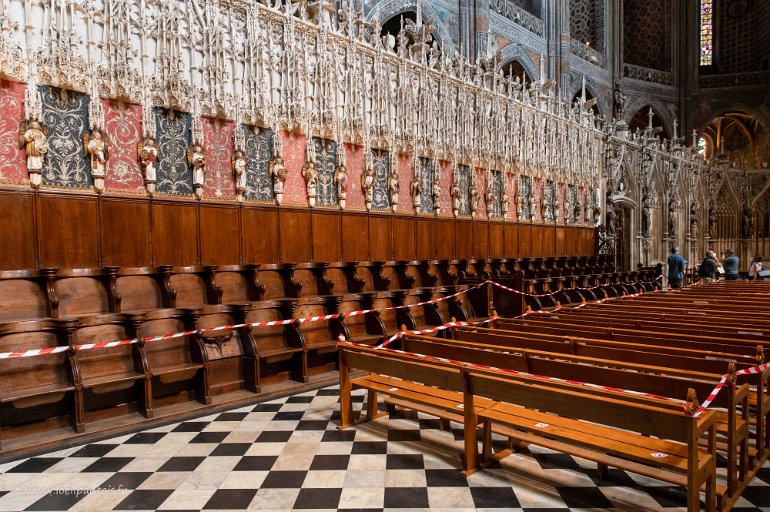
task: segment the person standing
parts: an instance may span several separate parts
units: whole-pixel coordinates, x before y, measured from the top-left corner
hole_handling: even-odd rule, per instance
[[[740,263],[738,256],[736,256],[732,248],[730,248],[725,251],[725,257],[723,262],[723,266],[725,273],[725,280],[737,280],[739,276],[738,272]]]
[[[671,249],[671,255],[667,258],[668,268],[668,279],[669,287],[676,289],[680,288],[684,277],[684,270],[687,262],[684,259],[679,253],[679,247],[674,245]]]

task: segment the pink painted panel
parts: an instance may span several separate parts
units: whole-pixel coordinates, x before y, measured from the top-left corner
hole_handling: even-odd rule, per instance
[[[307,192],[304,180],[301,175],[301,169],[305,162],[306,146],[306,139],[305,135],[280,131],[283,138],[285,167],[287,168],[288,174],[285,184],[284,200],[284,204],[295,206],[308,206]]]
[[[567,214],[566,207],[565,209],[566,200],[566,187],[564,183],[556,182],[556,194],[555,201],[558,201],[559,207],[559,215],[556,219],[556,224],[563,224]]]
[[[515,219],[516,215],[515,192],[515,177],[513,177],[506,172],[504,172],[503,178],[506,188],[508,194],[508,198],[509,202],[507,211],[502,213],[506,220],[510,220]]]
[[[365,210],[365,204],[361,182],[361,176],[363,171],[364,151],[363,147],[350,144],[345,144],[346,163],[348,174],[348,187],[346,208],[354,210]]]
[[[231,199],[235,197],[235,184],[232,169],[232,156],[234,123],[230,121],[223,121],[213,118],[201,117],[204,133],[204,143],[206,155],[205,181],[203,194],[205,198],[224,199]]]
[[[140,105],[122,103],[103,99],[102,103],[105,114],[105,128],[106,134],[109,139],[109,157],[106,164],[105,185],[106,190],[125,192],[143,193],[145,189],[143,177],[137,159],[137,148],[141,140],[141,121],[142,113]]]
[[[24,116],[24,95],[26,86],[20,83],[0,80],[0,182],[5,183],[25,185],[29,183],[29,177],[26,168],[26,159],[25,152],[20,148],[19,137],[19,125]]]
[[[410,154],[398,154],[398,162],[399,184],[400,185],[398,207],[397,212],[403,214],[414,214],[414,209],[410,189],[413,173],[412,167],[413,163],[413,156]]]
[[[444,161],[439,161],[441,172],[441,177],[440,184],[442,192],[440,200],[440,216],[453,216],[451,201],[451,194],[450,194],[453,178],[453,166],[452,162]]]
[[[486,197],[487,185],[487,173],[485,169],[475,167],[477,188],[479,195],[479,200],[475,218],[483,219],[487,219]]]
[[[535,197],[535,210],[533,213],[533,222],[543,222],[542,213],[543,182],[542,178],[533,178],[534,188],[533,192]]]

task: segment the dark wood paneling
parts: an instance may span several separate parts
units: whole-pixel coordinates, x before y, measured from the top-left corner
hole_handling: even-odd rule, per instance
[[[40,214],[39,224],[41,245],[41,259],[44,267],[78,268],[95,267],[99,265],[97,197],[75,196],[70,197],[42,194],[39,196]]]
[[[453,259],[454,257],[458,257],[455,245],[455,220],[436,220],[436,252],[433,256],[438,259]]]
[[[482,259],[487,257],[489,252],[489,224],[486,222],[475,222],[473,225],[473,242],[471,254],[472,258]]]
[[[456,223],[456,252],[455,257],[461,259],[470,258],[473,246],[473,222],[469,220],[458,220]]]
[[[281,210],[279,214],[280,244],[280,254],[282,261],[296,263],[312,261],[311,250],[311,219],[310,212],[305,210]]]
[[[160,265],[173,265],[180,266],[195,265],[199,263],[198,246],[197,205],[193,203],[153,203],[152,210],[153,234],[152,239],[153,243],[154,263]]]
[[[490,242],[489,247],[489,258],[500,258],[504,256],[504,239],[503,224],[498,222],[489,224],[489,238]]]
[[[532,257],[534,253],[532,245],[533,231],[533,225],[523,224],[519,224],[518,234],[520,257]]]
[[[575,251],[577,236],[580,232],[579,228],[569,227],[564,229],[564,249],[561,255],[576,255]],[[557,249],[559,248],[558,241],[558,232],[557,235]]]
[[[240,208],[235,205],[229,206],[210,205],[200,204],[200,228],[202,263],[209,265],[223,265],[240,263]]]
[[[570,254],[567,250],[567,234],[568,228],[561,226],[555,227],[555,236],[554,255],[559,256],[565,256]]]
[[[345,214],[342,218],[343,256],[343,261],[364,261],[369,259],[368,254],[369,237],[368,232],[368,219],[366,215],[362,214]]]
[[[425,218],[417,218],[415,222],[416,224],[416,247],[417,259],[433,259],[435,250],[435,223],[433,219]]]
[[[34,208],[34,195],[29,192],[14,191],[13,193],[0,193],[0,219],[2,219],[2,228],[0,228],[0,269],[6,270],[15,269],[32,269],[36,267]]]
[[[312,217],[313,260],[317,261],[336,262],[342,259],[342,240],[340,217],[338,212],[328,212],[314,211]]]
[[[394,217],[393,224],[394,256],[396,260],[412,260],[416,258],[415,243],[415,220],[412,218],[400,218]]]
[[[504,257],[511,258],[519,257],[521,254],[521,250],[519,246],[519,224],[504,224]]]
[[[103,264],[110,266],[143,267],[151,265],[150,232],[151,234],[149,203],[144,199],[113,199],[103,198],[102,203],[102,232]]]
[[[277,261],[279,253],[278,242],[279,238],[277,230],[278,214],[276,210],[264,208],[247,208],[242,210],[243,234],[243,257],[245,263],[273,263]]]
[[[375,261],[389,260],[393,259],[392,243],[391,220],[390,216],[371,215],[369,219],[370,249],[370,260]]]

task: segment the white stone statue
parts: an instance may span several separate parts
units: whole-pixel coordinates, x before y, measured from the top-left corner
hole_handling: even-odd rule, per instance
[[[205,182],[205,173],[206,159],[205,152],[202,145],[199,143],[195,143],[188,151],[188,163],[192,166],[193,174],[193,185],[197,196],[201,198],[203,194],[203,189]]]
[[[242,150],[236,150],[232,161],[237,197],[238,202],[243,202],[244,194],[247,185],[246,176],[246,172],[247,160]]]
[[[155,190],[157,175],[157,162],[159,155],[158,148],[153,138],[148,137],[143,142],[139,144],[138,153],[138,158],[145,182],[145,187],[149,195],[153,195]]]
[[[441,206],[440,201],[441,199],[442,191],[438,177],[440,176],[436,175],[433,181],[431,188],[431,193],[434,205],[434,211],[436,214],[440,214]]]
[[[361,178],[361,184],[367,210],[371,210],[373,201],[373,190],[375,178],[374,172],[369,161],[365,165]]]
[[[504,219],[508,218],[508,213],[510,201],[509,196],[507,184],[507,180],[503,180],[503,188],[501,198],[501,215]]]
[[[106,169],[106,162],[108,158],[108,146],[107,142],[103,137],[100,129],[94,129],[89,137],[88,132],[84,133],[84,151],[87,156],[90,156],[91,162],[92,175],[94,180],[94,187],[99,192],[103,191],[104,187],[104,180]]]
[[[396,213],[398,204],[399,196],[399,191],[400,187],[398,173],[396,168],[392,166],[388,179],[388,188],[391,207],[392,212]]]
[[[269,166],[270,172],[273,182],[273,188],[276,204],[280,205],[283,201],[284,188],[288,173],[281,156],[275,155],[271,161]]]
[[[305,181],[309,205],[312,207],[316,205],[317,191],[317,172],[314,160],[309,160],[302,166],[301,174]]]
[[[470,176],[469,203],[470,213],[472,217],[475,216],[478,208],[478,204],[480,197],[477,186],[477,179],[475,171],[471,168]]]
[[[335,170],[333,181],[337,188],[338,204],[341,209],[346,209],[346,200],[348,185],[347,168],[343,165],[338,165]]]
[[[516,205],[517,216],[517,220],[522,220],[524,215],[524,198],[520,191],[518,191],[515,197]]]
[[[21,125],[21,146],[25,149],[27,161],[27,168],[30,178],[31,185],[36,188],[42,183],[42,170],[44,157],[48,150],[47,131],[47,127],[43,126],[36,120],[32,120],[26,127],[24,122]]]
[[[492,218],[494,210],[494,205],[497,200],[497,195],[489,188],[486,193],[485,201],[486,203],[487,213],[487,217]]]
[[[450,192],[452,199],[452,205],[453,215],[458,218],[461,207],[461,202],[462,196],[460,188],[457,180],[455,179],[452,184]]]
[[[420,170],[420,166],[419,162],[417,158],[415,158],[415,164],[413,167],[413,179],[410,185],[410,190],[413,201],[413,206],[416,213],[421,213],[421,196],[423,189],[421,181]]]

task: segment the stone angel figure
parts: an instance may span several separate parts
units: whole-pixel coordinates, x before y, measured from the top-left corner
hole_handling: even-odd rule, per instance
[[[304,179],[305,180],[309,206],[313,207],[316,203],[317,193],[317,170],[314,161],[310,160],[303,165],[301,170],[301,174]]]
[[[157,171],[157,162],[159,155],[158,146],[153,138],[148,137],[138,144],[137,153],[138,158],[143,175],[146,189],[149,195],[153,195],[155,190]]]
[[[398,204],[399,196],[399,191],[400,187],[398,174],[397,169],[394,165],[389,173],[388,180],[388,188],[389,196],[391,207],[392,212],[396,213]]]
[[[502,188],[500,201],[501,203],[501,217],[505,219],[508,218],[508,213],[510,202],[509,192],[508,191],[507,179],[504,175],[503,185]]]
[[[477,178],[475,170],[471,169],[470,173],[469,196],[469,207],[471,216],[474,217],[476,213],[478,208],[478,204],[480,197],[477,184]]]
[[[242,150],[238,149],[234,154],[232,160],[233,173],[235,178],[236,193],[238,202],[242,202],[243,201],[247,183],[246,178],[246,172],[247,160]]]
[[[442,191],[439,180],[437,175],[434,179],[431,188],[431,193],[434,205],[434,213],[439,214],[441,209],[441,205],[440,201],[441,199]]]
[[[372,167],[368,161],[364,166],[364,170],[361,176],[361,184],[367,210],[371,210],[373,199],[373,194],[375,175]]]
[[[47,126],[41,126],[37,120],[32,120],[28,122],[21,122],[19,128],[20,147],[25,149],[27,161],[27,168],[30,178],[31,185],[36,188],[42,183],[42,175],[43,161],[48,149],[48,131]]]
[[[348,184],[347,170],[345,165],[340,164],[336,167],[333,179],[334,184],[336,185],[338,198],[338,204],[341,209],[345,209]]]
[[[269,169],[273,182],[273,188],[276,204],[282,204],[285,184],[287,178],[288,172],[284,164],[282,157],[276,154],[269,164]]]
[[[516,202],[517,220],[522,220],[524,216],[524,197],[520,190],[516,192],[515,200]]]
[[[203,192],[203,187],[205,183],[205,175],[206,157],[203,147],[200,143],[196,143],[188,148],[188,163],[192,166],[193,174],[193,183],[196,195],[201,199]]]
[[[452,198],[452,209],[454,217],[458,217],[460,213],[462,199],[462,195],[457,176],[455,176],[450,190],[450,194]]]
[[[419,164],[415,164],[413,172],[413,179],[410,185],[410,190],[413,200],[413,204],[416,213],[421,213],[421,197],[423,189],[421,181],[420,171]]]
[[[104,187],[104,180],[106,169],[106,162],[109,157],[107,137],[102,135],[102,132],[98,129],[94,129],[91,133],[85,132],[83,136],[84,153],[86,157],[90,156],[92,173],[95,189],[99,192],[103,191]]]
[[[488,189],[486,193],[486,197],[485,198],[486,202],[487,216],[492,219],[494,212],[494,207],[497,200],[497,195],[492,189]]]

